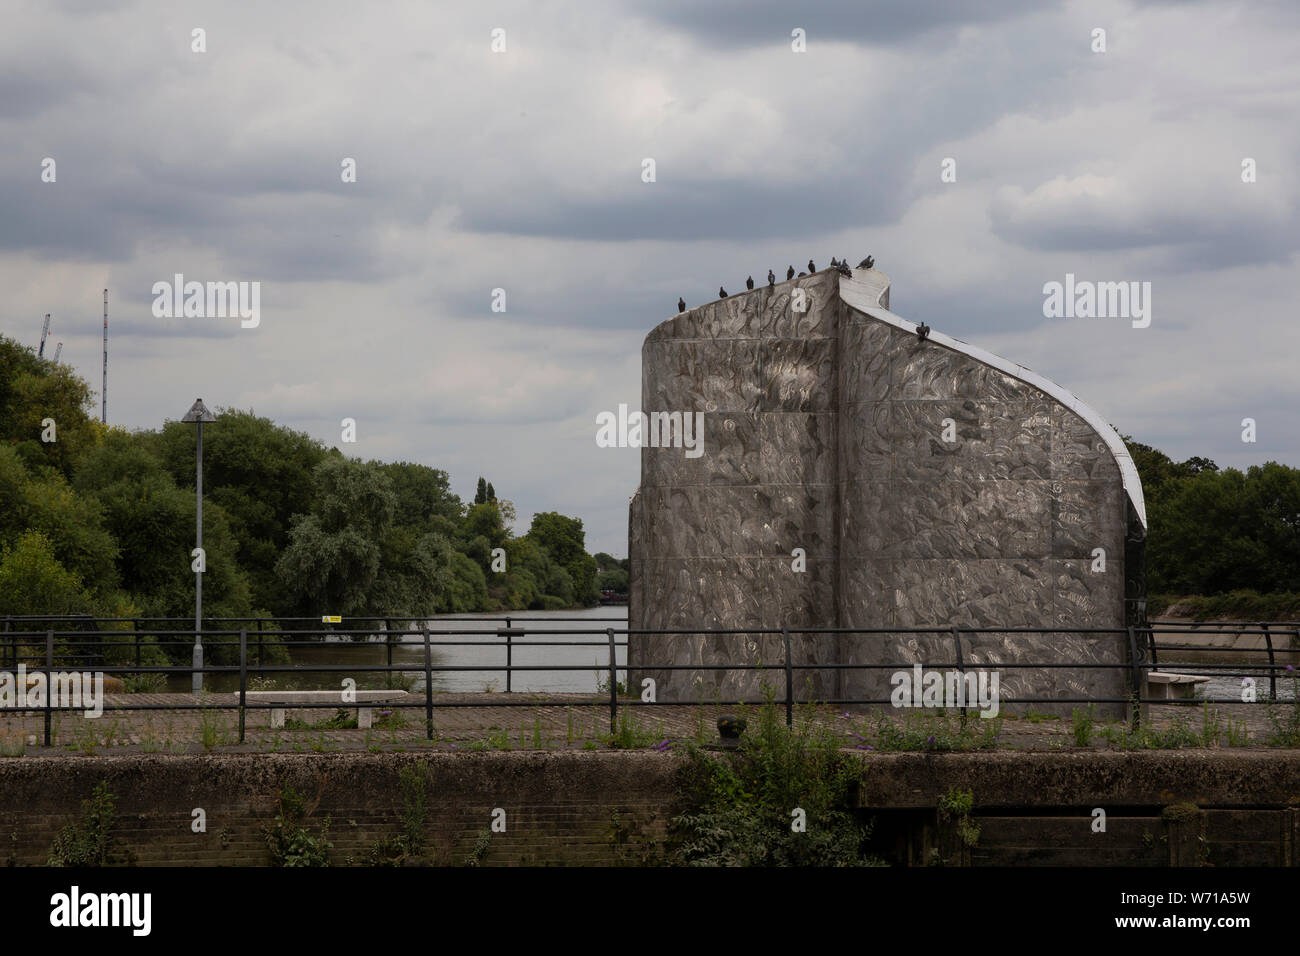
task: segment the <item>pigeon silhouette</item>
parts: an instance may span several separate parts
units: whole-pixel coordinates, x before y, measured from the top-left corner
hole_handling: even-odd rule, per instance
[[[768,276],[767,275],[769,286],[773,286],[776,280],[775,275],[771,269],[769,269]]]
[[[810,259],[808,265],[808,270],[811,275],[817,271],[813,260]]]
[[[930,327],[924,323],[917,325],[916,332],[919,340],[923,341],[927,339],[930,331]]]
[[[746,283],[747,289],[752,290],[755,284],[752,275],[747,278]]]
[[[684,299],[679,297],[678,305],[679,313],[684,312],[686,307]]]
[[[728,297],[728,295],[724,288],[720,286],[719,291],[719,298],[724,298]]]
[[[794,266],[790,266],[787,271],[787,281],[795,277],[795,271],[793,267]]]
[[[859,264],[858,268],[872,269],[874,265],[874,258],[869,255],[863,260]]]

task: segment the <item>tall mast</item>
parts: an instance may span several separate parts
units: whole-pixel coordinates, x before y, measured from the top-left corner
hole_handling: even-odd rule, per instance
[[[102,399],[101,422],[106,425],[107,375],[107,354],[108,332],[108,289],[103,289],[103,362]]]

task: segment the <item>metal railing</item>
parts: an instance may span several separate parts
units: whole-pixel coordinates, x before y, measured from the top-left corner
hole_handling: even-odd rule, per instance
[[[248,698],[250,679],[263,675],[324,673],[344,675],[383,674],[390,685],[392,674],[421,674],[424,684],[423,699],[384,701],[383,708],[424,708],[427,737],[433,739],[435,711],[446,708],[538,706],[535,698],[457,700],[434,688],[434,674],[505,673],[507,696],[514,693],[513,674],[591,670],[577,663],[519,664],[513,656],[516,648],[599,648],[605,652],[604,688],[582,703],[609,707],[611,733],[616,733],[620,707],[737,705],[754,699],[665,699],[649,704],[633,696],[620,698],[618,673],[729,672],[778,672],[783,676],[785,721],[791,725],[796,705],[875,705],[891,703],[888,698],[846,696],[801,698],[795,693],[797,672],[909,671],[916,662],[900,660],[864,664],[797,662],[793,638],[801,638],[800,652],[807,650],[809,638],[841,642],[850,637],[930,636],[938,647],[950,642],[952,660],[921,661],[925,669],[967,671],[1121,671],[1128,691],[1124,696],[1000,697],[999,704],[1169,704],[1240,703],[1238,698],[1197,697],[1185,700],[1145,697],[1146,675],[1160,667],[1157,655],[1185,651],[1221,656],[1243,655],[1240,664],[1166,660],[1162,667],[1176,672],[1242,672],[1244,667],[1270,679],[1270,699],[1277,700],[1277,677],[1297,668],[1278,659],[1289,653],[1300,663],[1300,622],[1261,622],[1255,627],[1220,622],[1183,623],[1155,622],[1140,628],[975,628],[952,625],[921,628],[827,628],[645,629],[567,626],[619,621],[623,618],[565,618],[507,615],[496,618],[452,617],[435,619],[436,627],[391,627],[396,618],[349,619],[350,628],[322,626],[318,618],[273,618],[210,619],[200,636],[236,662],[199,667],[203,675],[237,675],[236,702],[200,701],[138,703],[120,696],[103,711],[238,710],[240,743],[245,740],[247,711],[275,709],[333,709],[358,705],[340,700],[284,704]],[[25,669],[28,674],[44,673],[49,688],[51,675],[88,666],[105,675],[159,674],[189,677],[197,670],[190,664],[143,664],[142,648],[165,649],[169,643],[188,650],[196,637],[193,628],[163,627],[189,618],[0,618],[0,670]],[[781,662],[684,663],[618,662],[633,636],[701,635],[720,640],[780,637]],[[1044,660],[1009,662],[967,659],[982,636],[1015,636],[1032,640],[1065,633],[1122,646],[1126,660],[1115,662]],[[327,637],[333,649],[386,647],[385,663],[309,664],[265,661],[267,649],[319,648]],[[496,646],[504,652],[504,663],[433,663],[434,650]],[[1261,636],[1264,647],[1231,647],[1162,642],[1157,638],[1181,632],[1209,636]],[[53,701],[48,692],[41,706],[12,709],[44,712],[45,744],[50,745],[52,713],[83,708]],[[393,652],[398,647],[419,652],[419,664],[394,663]],[[1278,647],[1273,638],[1286,634],[1289,647]],[[444,625],[460,623],[490,626],[480,629]],[[1140,705],[1131,712],[1135,727],[1140,717]],[[77,624],[76,630],[49,626]],[[527,627],[535,623],[564,627]],[[582,640],[547,640],[557,636]]]

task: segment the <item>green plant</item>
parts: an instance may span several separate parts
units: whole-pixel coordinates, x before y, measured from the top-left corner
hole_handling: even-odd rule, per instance
[[[661,721],[659,725],[659,732],[657,736],[643,727],[630,708],[625,707],[620,711],[615,733],[604,735],[601,740],[608,746],[615,749],[636,749],[647,748],[663,739]]]
[[[596,678],[596,694],[603,696],[607,696],[610,690],[609,673],[608,669],[599,669],[594,671]],[[617,697],[625,697],[628,693],[625,681],[617,681],[615,687]]]
[[[686,742],[687,758],[679,777],[678,804],[670,825],[677,842],[673,852],[676,860],[692,865],[871,865],[879,862],[865,851],[872,827],[850,811],[851,795],[858,773],[858,761],[841,750],[839,738],[825,725],[805,719],[788,728],[774,703],[771,688],[765,688],[765,701],[735,750],[710,751]],[[805,826],[797,828],[791,824],[800,809]]]
[[[347,708],[338,708],[333,716],[312,722],[296,718],[287,718],[285,722],[286,729],[299,730],[357,729],[358,725],[357,715]]]
[[[508,733],[503,729],[497,729],[487,735],[487,744],[493,749],[504,750],[508,751],[512,749]]]
[[[1191,728],[1186,719],[1181,716],[1177,716],[1170,722],[1169,726],[1162,730],[1145,729],[1142,735],[1144,747],[1155,749],[1177,749],[1189,747],[1195,747],[1201,744],[1200,738]]]
[[[1227,721],[1226,732],[1228,747],[1244,747],[1249,745],[1249,734],[1247,725],[1245,721],[1236,721],[1229,717]]]
[[[372,726],[377,729],[396,729],[405,728],[409,722],[406,716],[398,708],[393,710],[380,713],[373,722]]]
[[[1204,702],[1202,708],[1202,720],[1201,745],[1206,748],[1217,747],[1223,734],[1223,727],[1222,720],[1217,708],[1211,709],[1209,702]]]
[[[83,720],[74,725],[73,742],[68,745],[69,749],[79,750],[88,756],[94,756],[100,744],[95,725],[88,720]]]
[[[424,831],[426,816],[427,778],[415,764],[403,768],[398,775],[403,804],[398,835],[378,840],[371,849],[368,861],[373,865],[383,865],[396,866],[420,857],[424,846]]]
[[[1273,746],[1292,748],[1300,747],[1300,675],[1293,669],[1288,672],[1293,674],[1290,680],[1292,695],[1289,703],[1269,702],[1267,714],[1271,729],[1267,742]]]
[[[1075,745],[1079,747],[1088,747],[1091,743],[1095,728],[1095,706],[1090,703],[1086,709],[1075,708],[1072,713],[1073,733]]]
[[[479,831],[476,842],[465,859],[464,866],[475,867],[481,864],[490,847],[492,836],[490,829],[484,829]]]
[[[122,678],[124,690],[128,693],[160,693],[166,689],[166,674],[159,672],[145,672],[134,674],[125,674]]]
[[[884,751],[914,751],[959,752],[995,749],[1002,725],[1001,716],[963,721],[957,716],[941,711],[937,713],[925,713],[907,712],[901,723],[886,715],[877,715],[872,722],[859,725],[858,729],[866,732],[849,731],[847,735],[856,740],[859,749],[872,749]]]
[[[95,786],[90,798],[83,801],[80,820],[62,829],[52,845],[46,865],[53,867],[72,867],[105,866],[110,863],[113,844],[112,833],[115,823],[115,798],[108,790],[106,781]]]
[[[25,733],[20,730],[16,733],[11,734],[7,732],[0,736],[0,755],[12,757],[20,757],[25,754],[27,745]]]
[[[331,818],[325,817],[319,836],[313,836],[301,823],[306,818],[305,800],[290,787],[284,787],[279,793],[279,810],[266,834],[273,865],[285,867],[329,866],[328,851],[334,847],[327,839]]]
[[[204,707],[200,713],[200,727],[199,738],[204,750],[209,752],[217,746],[227,743],[229,734],[229,724],[220,713]]]
[[[950,828],[965,848],[977,846],[980,834],[980,827],[970,818],[974,805],[973,791],[969,789],[961,790],[950,788],[947,793],[939,798],[937,806],[937,816],[941,828]]]

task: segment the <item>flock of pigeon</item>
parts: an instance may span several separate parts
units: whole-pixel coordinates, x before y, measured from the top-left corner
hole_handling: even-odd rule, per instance
[[[842,275],[851,276],[852,272],[846,260],[838,260],[832,257],[830,267],[835,269]],[[874,267],[874,260],[873,256],[868,256],[858,264],[858,269],[870,269]],[[808,272],[799,272],[797,276],[802,277],[817,272],[814,261],[810,259],[807,266]],[[769,269],[767,276],[769,287],[774,286],[777,276]],[[786,276],[787,281],[796,277],[794,266],[789,266]],[[754,289],[755,283],[751,274],[746,281],[746,286],[748,290]],[[686,310],[685,300],[679,297],[678,308],[680,313]],[[720,286],[718,294],[719,298],[725,298],[729,295],[724,288]]]

